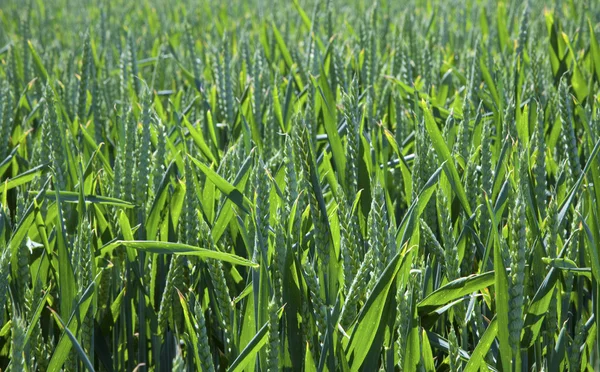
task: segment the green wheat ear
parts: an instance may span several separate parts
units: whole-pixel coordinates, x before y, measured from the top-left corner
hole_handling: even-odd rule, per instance
[[[341,186],[338,186],[338,193],[340,196],[338,202],[338,216],[340,223],[341,240],[340,244],[342,251],[342,261],[344,273],[344,287],[347,294],[359,268],[359,255],[361,251],[361,247],[362,237],[360,233],[358,222],[355,214],[351,210],[352,204],[346,197]]]
[[[5,325],[5,314],[8,307],[8,292],[10,281],[10,265],[10,255],[8,251],[5,246],[5,242],[0,238],[0,323]]]
[[[127,39],[127,48],[129,52],[129,56],[130,60],[129,61],[131,68],[131,74],[134,88],[135,92],[138,96],[141,92],[141,85],[139,73],[138,68],[138,62],[136,46],[134,38],[132,33],[129,33]]]
[[[438,263],[442,265],[442,273],[445,268],[445,253],[444,249],[439,242],[432,230],[426,222],[422,219],[420,219],[420,226],[425,238],[425,242],[430,244],[426,245],[433,248],[433,254],[436,258]]]
[[[201,226],[204,222],[202,215],[199,211],[199,204],[197,194],[197,184],[196,177],[191,165],[189,158],[186,158],[184,171],[186,188],[185,195],[185,202],[183,208],[179,226],[180,230],[180,240],[190,245],[198,245],[199,239],[199,235],[201,232]]]
[[[92,96],[91,109],[93,117],[95,140],[97,144],[104,142],[104,134],[105,130],[104,125],[104,113],[102,109],[102,94],[101,89],[98,82],[99,77],[97,75],[96,69],[93,63],[92,65],[91,78],[92,79],[91,86],[92,84],[91,91]]]
[[[173,360],[172,371],[175,372],[182,372],[186,371],[185,364],[185,362],[182,356],[182,350],[178,347],[177,349],[175,358]]]
[[[22,36],[22,54],[21,52],[22,60],[22,67],[23,81],[25,84],[29,83],[31,75],[31,57],[27,41],[31,39],[31,3],[29,3],[27,11],[27,16],[21,18],[19,24],[20,32]]]
[[[327,325],[326,322],[326,314],[327,310],[324,301],[321,296],[321,287],[312,264],[307,261],[303,264],[304,272],[304,278],[309,291],[311,301],[313,308],[313,316],[315,320],[318,339],[321,346],[324,340]]]
[[[128,52],[129,52],[128,48],[124,48],[120,54],[119,67],[120,71],[119,80],[119,97],[121,105],[120,105],[122,113],[125,106],[125,103],[129,101],[129,95],[128,97],[129,87],[129,74],[127,66],[128,58]]]
[[[525,301],[524,294],[525,269],[526,251],[526,217],[522,191],[519,190],[515,199],[511,215],[512,226],[510,256],[510,263],[511,271],[509,281],[509,336],[510,342],[513,348],[513,353],[517,353],[519,348],[523,323],[523,306]],[[522,168],[526,164],[521,164]]]
[[[91,54],[90,37],[89,30],[85,35],[84,40],[82,62],[80,83],[79,84],[78,98],[77,113],[81,124],[85,124],[86,118],[86,111],[87,91],[89,83],[90,75],[93,69],[92,64],[93,57]]]
[[[449,355],[449,363],[451,371],[462,371],[462,363],[460,358],[458,342],[457,337],[455,331],[451,326],[448,338],[449,348],[450,348]]]
[[[12,85],[12,90],[13,95],[19,94],[21,87],[20,78],[17,69],[16,51],[14,46],[11,46],[8,51],[8,57],[7,55],[8,65],[6,71],[6,75],[7,79]]]
[[[359,155],[360,133],[360,125],[359,121],[360,109],[357,97],[358,92],[357,81],[354,79],[350,85],[350,89],[348,93],[344,95],[343,99],[344,105],[344,115],[346,122],[347,129],[346,136],[347,141],[346,150],[346,172],[345,177],[346,187],[346,191],[348,198],[353,198],[357,191],[357,182]]]
[[[361,299],[365,296],[370,278],[371,271],[374,265],[373,261],[374,252],[370,248],[365,255],[357,272],[347,292],[343,308],[342,308],[340,325],[345,328],[349,327],[357,313],[357,308]]]
[[[166,149],[166,139],[167,135],[165,127],[160,120],[155,121],[156,139],[156,149],[154,153],[154,157],[152,163],[152,167],[153,191],[155,198],[157,193],[165,171]]]
[[[563,76],[559,84],[558,97],[559,105],[558,105],[560,117],[562,125],[562,138],[564,149],[568,163],[568,173],[571,177],[573,182],[578,179],[581,173],[581,165],[579,161],[579,156],[578,152],[574,126],[573,105],[573,101],[568,88],[566,76]]]
[[[75,270],[79,275],[78,279],[79,283],[79,290],[81,294],[92,282],[95,276],[95,263],[94,256],[92,228],[86,215],[81,222],[79,233],[76,238],[76,245],[79,251],[79,261],[77,264],[81,270]],[[94,333],[94,306],[91,306],[83,319],[81,333],[81,344],[88,353],[93,353],[92,349]]]
[[[255,203],[256,207],[255,212],[255,217],[259,247],[261,251],[255,253],[260,253],[264,259],[267,255],[269,243],[269,233],[268,235],[270,216],[270,204],[269,197],[271,188],[266,169],[262,163],[262,159],[259,159],[255,174],[255,182],[256,192]]]
[[[584,344],[587,336],[587,332],[585,324],[582,317],[577,321],[577,323],[574,331],[575,336],[572,340],[569,346],[568,359],[570,370],[576,371],[580,370],[581,360],[581,348]]]
[[[147,200],[149,182],[150,178],[150,166],[151,154],[150,149],[151,141],[150,137],[151,117],[151,109],[150,92],[145,92],[146,96],[142,100],[143,104],[142,109],[142,121],[141,119],[142,130],[137,140],[138,146],[138,151],[137,158],[139,162],[136,169],[135,179],[135,200],[137,204],[142,205],[146,204]]]
[[[215,295],[217,308],[220,315],[220,321],[223,332],[223,342],[225,349],[227,355],[232,355],[234,343],[233,322],[233,315],[232,302],[227,284],[223,263],[218,260],[211,259],[207,261],[208,270],[214,291]],[[198,210],[195,220],[200,222],[198,238],[202,245],[213,251],[218,251],[208,225]]]
[[[401,369],[404,368],[404,358],[406,354],[408,335],[411,325],[411,317],[405,315],[410,313],[412,308],[414,293],[415,279],[413,275],[410,275],[407,282],[404,287],[398,286],[396,297],[397,309],[396,314],[395,325],[397,330],[396,341],[396,356],[398,361],[398,365]]]
[[[460,121],[457,143],[456,144],[457,149],[457,153],[461,156],[466,163],[469,158],[470,140],[471,135],[470,134],[471,106],[471,94],[472,86],[467,86],[468,91],[466,92],[462,107],[462,118]],[[472,70],[471,74],[475,73]]]
[[[580,236],[582,227],[581,226],[583,219],[582,212],[583,214],[582,204],[581,200],[579,200],[573,214],[573,217],[570,228],[571,234],[569,238],[571,242],[567,247],[567,251],[566,254],[567,258],[575,262],[577,262],[578,257],[580,249],[579,236]],[[573,283],[575,278],[573,272],[567,272],[565,275],[565,295],[573,291]]]
[[[519,29],[518,42],[516,53],[522,61],[524,57],[524,52],[526,52],[527,42],[529,31],[528,33],[528,28],[530,19],[529,14],[530,10],[528,1],[526,1],[522,16],[520,25]]]
[[[253,88],[253,103],[254,119],[258,128],[262,128],[263,122],[262,124],[263,115],[262,110],[264,94],[263,91],[263,63],[262,56],[259,49],[254,53],[254,65],[251,72]]]
[[[40,319],[33,325],[30,321],[30,326],[32,329],[29,344],[32,349],[32,353],[33,357],[29,364],[36,364],[38,370],[44,372],[48,369],[49,359],[49,354],[48,350],[50,349],[44,340],[42,333],[42,323]],[[34,366],[30,366],[30,370],[34,370]]]
[[[204,314],[201,305],[197,302],[194,309],[194,313],[196,321],[196,330],[199,342],[199,351],[201,362],[201,366],[203,371],[212,372],[215,370],[211,353]]]
[[[26,366],[25,357],[25,342],[26,326],[25,321],[18,315],[13,317],[12,321],[11,340],[11,355],[12,371],[25,371],[25,364]]]
[[[4,82],[0,87],[0,159],[4,159],[8,154],[9,148],[9,141],[11,133],[12,127],[12,120],[9,118],[12,118],[12,105],[10,95],[11,94],[6,82]]]
[[[536,153],[535,161],[532,172],[535,179],[535,193],[538,209],[542,220],[546,218],[547,201],[546,190],[547,186],[546,175],[546,145],[545,138],[544,113],[539,102],[537,104],[537,121],[536,130],[534,135],[535,143],[535,155]]]
[[[174,255],[171,259],[170,265],[167,274],[164,290],[161,298],[157,321],[158,326],[157,330],[157,334],[164,334],[166,331],[173,313],[173,302],[175,294],[174,295],[175,289],[181,282],[183,271],[183,266],[185,262],[184,257],[180,255]]]
[[[451,217],[449,213],[447,197],[444,194],[442,190],[438,188],[436,193],[437,195],[437,205],[439,216],[439,223],[444,249],[444,259],[446,276],[449,282],[456,279],[460,276],[459,260],[457,248],[455,242]]]
[[[224,35],[223,50],[223,59],[224,81],[225,109],[227,124],[232,128],[234,124],[234,95],[233,91],[232,68],[231,61],[232,57],[227,35]]]
[[[45,109],[48,115],[47,119],[48,129],[47,133],[48,137],[48,141],[46,143],[49,148],[50,156],[52,160],[52,164],[56,172],[56,180],[54,187],[59,190],[65,190],[67,185],[67,181],[65,178],[65,165],[66,159],[64,148],[64,138],[62,121],[60,120],[59,110],[56,106],[54,94],[49,84],[47,84],[44,91]]]
[[[387,242],[387,232],[389,228],[385,198],[383,189],[378,182],[374,188],[370,213],[368,219],[368,238],[370,250],[374,252],[374,259],[375,265],[368,287],[368,293],[372,290],[387,264],[390,257],[389,248]]]
[[[280,350],[279,323],[279,319],[277,313],[278,308],[277,301],[271,300],[268,306],[269,319],[268,328],[267,359],[267,371],[272,372],[279,371],[279,356]]]
[[[469,187],[466,191],[467,197],[467,201],[472,209],[476,211],[478,199],[480,201],[480,192],[479,183],[480,185],[479,174],[476,162],[477,157],[471,152],[470,158],[467,164],[466,175],[465,179],[466,183]],[[465,244],[464,253],[461,265],[461,272],[465,275],[473,271],[476,255],[477,247],[473,237],[468,237]]]
[[[283,303],[283,295],[282,295],[284,283],[283,277],[285,268],[285,265],[288,249],[286,238],[286,233],[281,222],[277,222],[275,226],[275,239],[271,267],[272,273],[272,285],[274,298],[278,305]],[[283,221],[282,213],[282,209],[278,207],[277,221]]]

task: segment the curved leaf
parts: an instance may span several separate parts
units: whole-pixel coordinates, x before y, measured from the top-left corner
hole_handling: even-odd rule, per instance
[[[258,264],[246,259],[233,254],[202,248],[180,243],[156,241],[127,241],[119,240],[102,248],[103,251],[107,251],[115,248],[118,246],[125,246],[125,247],[152,253],[163,254],[173,254],[200,257],[206,259],[214,259],[219,260],[233,264],[258,268]]]

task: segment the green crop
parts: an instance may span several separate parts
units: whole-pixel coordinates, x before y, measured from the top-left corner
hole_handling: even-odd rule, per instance
[[[0,371],[449,371],[591,371],[600,369],[600,335],[596,321],[600,314],[600,1],[363,0],[179,1],[157,0],[3,1],[0,7]]]

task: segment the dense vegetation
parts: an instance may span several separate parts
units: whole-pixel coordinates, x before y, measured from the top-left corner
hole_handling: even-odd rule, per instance
[[[0,17],[0,370],[22,371],[243,370],[427,370],[580,371],[598,368],[600,248],[600,2],[591,1],[379,1],[305,0],[283,1],[170,1],[166,0],[40,1],[3,0]]]

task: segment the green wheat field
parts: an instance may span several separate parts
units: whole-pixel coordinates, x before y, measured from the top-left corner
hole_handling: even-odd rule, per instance
[[[0,0],[0,371],[511,371],[599,371],[600,367],[600,182],[600,1],[587,0],[373,0],[182,0]]]

